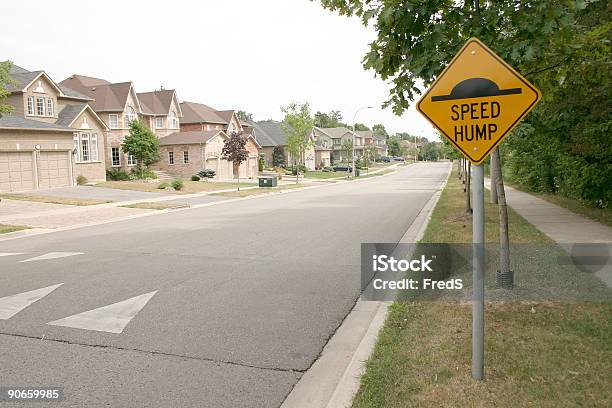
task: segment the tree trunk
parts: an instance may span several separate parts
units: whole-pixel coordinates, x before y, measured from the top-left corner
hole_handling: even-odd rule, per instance
[[[466,192],[467,192],[467,180],[470,176],[467,171],[467,159],[464,158],[463,161],[463,181],[462,179],[463,185],[463,191]]]
[[[497,151],[496,170],[496,185],[498,202],[499,218],[500,248],[500,260],[499,264],[500,268],[499,273],[505,279],[498,279],[498,286],[509,288],[513,288],[513,279],[512,274],[510,271],[510,253],[509,242],[508,219],[507,204],[505,194],[505,190],[501,168],[501,159],[499,156],[499,151]]]
[[[461,157],[457,159],[458,173],[458,177],[460,181],[462,178],[462,157]]]
[[[499,160],[499,151],[497,147],[492,151],[490,158],[490,181],[491,179],[490,188],[490,204],[498,204],[497,187],[497,173],[498,175],[497,163]]]

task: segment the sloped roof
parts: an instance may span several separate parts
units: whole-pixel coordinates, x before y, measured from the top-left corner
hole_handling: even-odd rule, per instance
[[[10,77],[15,80],[15,84],[7,84],[7,90],[10,92],[19,92],[36,78],[45,71],[40,70],[34,71],[29,71],[22,67],[12,64],[9,73]],[[58,84],[56,83],[47,75],[50,81],[60,89],[64,97],[86,100],[89,100],[90,98],[64,85]]]
[[[131,82],[114,83],[112,84],[102,79],[87,77],[80,75],[72,75],[72,76],[60,82],[60,84],[68,87],[76,91],[89,97],[94,100],[90,104],[95,111],[123,111],[125,107],[130,90],[132,86]]]
[[[255,138],[259,145],[263,147],[268,147],[281,146],[286,144],[287,136],[282,126],[282,123],[274,120],[267,120],[258,122],[248,121],[249,125],[253,127],[255,131]]]
[[[192,102],[180,102],[180,108],[183,114],[181,121],[181,123],[205,123],[228,124],[232,116],[227,114],[231,112],[233,115],[233,111],[218,111],[208,105]]]
[[[63,131],[68,131],[72,132],[74,130],[65,126],[58,124],[23,118],[23,117],[8,115],[2,115],[0,118],[0,129],[4,128],[13,129],[33,129]]]
[[[79,114],[85,107],[88,104],[82,103],[78,104],[73,104],[67,105],[58,113],[58,118],[55,123],[61,126],[69,127],[69,126],[76,118]]]
[[[356,131],[355,133],[359,136],[366,138],[372,138],[374,134],[373,135],[373,131],[369,130],[364,130],[366,131]]]
[[[317,129],[322,132],[333,138],[339,138],[346,134],[351,132],[348,128],[344,127],[325,128],[321,128],[317,127],[314,129]]]
[[[172,145],[191,144],[196,144],[207,143],[211,139],[218,134],[225,134],[219,130],[212,130],[210,131],[195,131],[175,132],[171,134],[160,139],[160,146]]]
[[[155,91],[142,93],[137,94],[143,113],[146,113],[154,115],[168,115],[175,92],[174,90],[159,90]]]

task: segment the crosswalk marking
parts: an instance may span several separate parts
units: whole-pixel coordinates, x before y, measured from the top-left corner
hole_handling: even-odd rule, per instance
[[[41,299],[62,285],[63,283],[58,284],[38,289],[9,296],[0,298],[0,319],[4,320],[10,318],[33,303]]]
[[[0,253],[0,257],[4,257],[9,256],[20,255],[24,253]]]
[[[84,254],[81,252],[51,252],[35,257],[20,261],[21,263],[26,262],[36,261],[43,260],[54,259],[73,256],[80,255]]]
[[[144,294],[116,303],[77,314],[47,323],[51,325],[114,333],[121,333],[127,325],[157,292],[158,290]]]

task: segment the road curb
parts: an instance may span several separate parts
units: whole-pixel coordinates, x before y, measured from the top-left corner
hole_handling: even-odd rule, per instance
[[[368,301],[360,297],[323,349],[321,355],[305,373],[285,399],[280,408],[345,408],[351,405],[352,401],[360,386],[360,379],[365,371],[364,363],[370,357],[388,313],[388,307],[393,302],[384,302]],[[413,243],[421,239],[442,192],[447,183],[452,170],[451,164],[445,180],[422,209],[398,243]]]

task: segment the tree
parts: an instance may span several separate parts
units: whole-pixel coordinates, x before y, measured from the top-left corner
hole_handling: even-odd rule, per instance
[[[232,132],[225,141],[222,150],[222,158],[233,163],[233,168],[237,175],[238,191],[240,187],[240,172],[239,170],[241,163],[248,159],[248,150],[246,149],[247,137],[241,132]]]
[[[393,157],[399,157],[404,155],[404,149],[399,138],[395,137],[391,137],[387,142],[388,154]]]
[[[386,140],[389,136],[383,124],[376,124],[372,126],[372,128],[373,134],[377,136],[385,137]]]
[[[315,126],[323,128],[346,126],[342,121],[342,116],[340,111],[336,110],[333,110],[328,113],[324,113],[317,111],[314,116]]]
[[[311,115],[308,102],[302,103],[292,102],[280,109],[285,115],[283,122],[281,125],[287,136],[286,142],[287,150],[293,160],[296,171],[296,183],[299,183],[299,166],[304,164],[304,158],[306,149],[310,146],[310,134],[314,126],[314,120]]]
[[[590,92],[600,96],[604,106],[609,109],[609,95],[588,83],[590,78],[603,76],[609,79],[610,31],[610,9],[605,1],[552,1],[542,0],[526,1],[504,0],[483,2],[479,0],[460,2],[406,0],[402,1],[383,0],[374,2],[367,0],[321,0],[323,6],[345,15],[358,15],[366,26],[373,20],[378,34],[377,39],[370,44],[370,50],[364,58],[364,68],[375,70],[382,80],[391,82],[390,98],[383,106],[392,106],[396,114],[401,114],[420,92],[417,85],[422,81],[425,87],[431,84],[468,38],[475,36],[494,49],[504,60],[539,86],[562,83],[568,79],[590,86],[571,86],[566,89],[575,96],[583,92],[587,100],[592,99]],[[607,184],[608,188],[590,188],[603,197],[611,195],[609,185],[612,169],[610,163],[609,122],[600,116],[592,129],[605,140],[607,133],[608,141],[603,152],[606,158],[595,163],[569,156],[561,161],[568,167],[574,167],[572,174],[578,184],[586,176],[595,181],[591,187],[600,187]],[[575,104],[574,98],[556,99],[549,97],[527,117],[527,124],[536,123],[532,129],[549,129],[556,125],[546,126],[547,118],[539,117],[539,111],[546,111],[547,104],[551,112],[548,119],[567,121],[567,117],[582,118],[572,107],[559,113],[558,103]],[[550,166],[543,165],[541,169],[544,180],[553,180]],[[500,232],[507,231],[507,225],[502,225],[508,214],[500,217]],[[567,132],[557,132],[553,141],[566,137]],[[537,142],[537,137],[522,141],[527,144]],[[503,177],[499,167],[494,173],[497,178]],[[504,183],[497,183],[498,195],[505,194],[499,189]],[[575,71],[582,71],[588,75],[575,75]],[[514,133],[521,133],[522,125]],[[584,63],[596,60],[592,65]],[[573,148],[581,149],[578,143]],[[522,163],[516,163],[519,170]]]
[[[423,145],[422,152],[421,154],[423,158],[423,160],[432,161],[437,161],[439,158],[441,154],[441,147],[435,142],[431,142],[429,141]]]
[[[354,130],[357,131],[366,131],[370,130],[367,126],[361,123],[356,123],[354,127]],[[351,126],[350,128],[352,128]]]
[[[344,153],[344,157],[347,163],[351,163],[353,159],[353,141],[349,139],[344,139],[346,140],[342,140],[341,145],[342,152]]]
[[[8,113],[12,112],[13,108],[11,105],[4,103],[4,101],[11,93],[6,89],[11,85],[15,85],[16,81],[10,77],[10,70],[12,66],[12,61],[4,61],[0,63],[0,117],[2,113]]]
[[[286,161],[285,159],[285,155],[283,146],[276,146],[273,148],[272,155],[272,163],[273,167],[279,167],[284,166]]]
[[[377,156],[377,150],[375,146],[370,144],[365,146],[361,163],[368,171],[370,166],[376,158]]]
[[[130,122],[129,136],[126,136],[121,146],[124,153],[133,156],[136,161],[136,165],[135,174],[140,178],[144,178],[144,171],[152,164],[156,162],[160,159],[160,147],[159,140],[155,134],[140,120],[134,120]]]
[[[239,120],[243,123],[254,120],[252,114],[247,112],[243,110],[239,110],[235,112]]]

